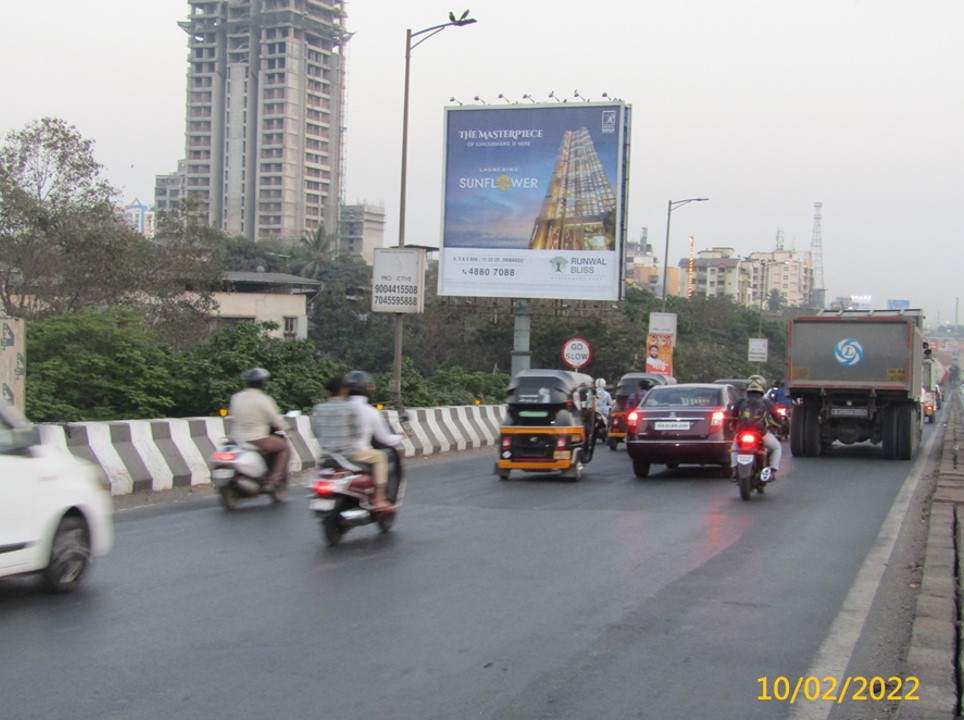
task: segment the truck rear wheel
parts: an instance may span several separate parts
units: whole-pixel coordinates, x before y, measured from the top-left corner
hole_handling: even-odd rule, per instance
[[[822,449],[821,429],[819,421],[820,417],[819,407],[813,404],[805,404],[806,411],[804,415],[803,430],[803,435],[804,455],[813,457],[821,455]]]
[[[914,408],[911,405],[905,404],[898,407],[896,413],[896,458],[900,460],[910,460],[914,456],[916,428]]]
[[[896,408],[892,406],[887,406],[882,411],[881,434],[881,441],[883,453],[885,459],[895,459],[897,456],[897,415]]]
[[[806,418],[809,414],[809,405],[805,404],[801,404],[794,408],[790,421],[790,446],[791,452],[794,457],[805,456],[804,441],[804,431]]]

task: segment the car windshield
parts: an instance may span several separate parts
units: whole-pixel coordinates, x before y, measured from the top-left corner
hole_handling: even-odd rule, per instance
[[[718,407],[722,405],[720,389],[695,387],[689,388],[675,386],[677,387],[655,388],[649,392],[640,407]]]

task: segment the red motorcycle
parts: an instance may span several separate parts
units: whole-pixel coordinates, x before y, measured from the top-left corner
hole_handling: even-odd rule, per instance
[[[767,465],[767,452],[763,442],[763,438],[759,431],[754,429],[737,430],[736,439],[737,450],[736,459],[736,482],[738,483],[741,500],[747,501],[751,499],[753,489],[759,494],[763,493],[770,476],[770,469]]]
[[[388,532],[393,525],[404,493],[405,484],[401,464],[401,455],[396,448],[388,448],[389,468],[386,495],[393,508],[379,511],[374,508],[375,488],[370,465],[352,462],[337,454],[328,455],[322,460],[318,474],[314,480],[309,482],[309,508],[320,521],[324,538],[329,546],[337,545],[350,528],[376,523],[382,532]]]

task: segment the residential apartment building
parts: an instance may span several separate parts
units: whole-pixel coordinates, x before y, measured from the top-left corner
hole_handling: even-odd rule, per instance
[[[143,204],[137,198],[129,205],[123,209],[122,213],[125,220],[131,229],[149,239],[153,238],[155,234],[155,213],[153,209]]]
[[[185,195],[186,177],[186,161],[178,161],[178,170],[173,173],[155,176],[154,203],[154,212],[172,212],[177,210],[181,199]]]
[[[367,264],[373,265],[374,259],[374,249],[384,247],[385,215],[385,208],[380,206],[363,203],[354,205],[343,205],[341,211],[339,237],[339,250],[340,254],[356,255],[362,257]]]
[[[231,235],[242,235],[252,239],[296,240],[322,224],[331,229],[337,228],[343,170],[344,45],[350,35],[344,30],[344,0],[188,0],[191,15],[179,24],[188,36],[186,143],[182,193],[198,201],[211,223]]]
[[[754,252],[745,258],[739,257],[732,248],[717,247],[698,252],[693,260],[683,259],[679,261],[680,274],[689,278],[687,284],[692,287],[692,295],[707,297],[729,297],[739,304],[751,307],[762,307],[774,289],[782,295],[784,305],[790,307],[804,307],[809,305],[813,278],[813,271],[809,253],[800,254],[793,251],[779,250],[768,252]]]

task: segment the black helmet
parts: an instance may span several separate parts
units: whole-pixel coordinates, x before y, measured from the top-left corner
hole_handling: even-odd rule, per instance
[[[349,395],[359,395],[368,396],[374,389],[374,383],[370,374],[364,371],[356,370],[349,373],[345,376],[345,384],[347,387]]]
[[[241,374],[242,381],[245,387],[254,388],[262,388],[270,377],[269,371],[260,367],[248,369]]]

